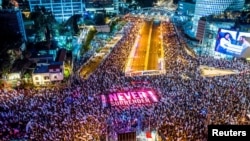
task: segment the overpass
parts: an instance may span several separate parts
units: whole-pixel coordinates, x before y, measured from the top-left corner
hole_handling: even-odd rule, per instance
[[[158,20],[169,20],[170,17],[171,19],[173,15],[174,16],[175,11],[173,10],[171,10],[165,7],[147,7],[143,8],[136,10],[130,12],[129,15],[131,16],[143,18],[147,18],[152,19],[152,18]]]
[[[164,53],[163,49],[162,34],[162,26],[161,21],[157,20],[158,21],[145,19],[142,27],[141,28],[136,40],[133,46],[129,56],[126,63],[125,71],[125,75],[128,76],[132,76],[151,75],[155,75],[164,74],[165,72]]]
[[[162,25],[161,23],[165,21],[169,22],[172,17],[174,16],[175,10],[171,9],[169,9],[166,7],[145,7],[147,8],[143,8],[136,10],[130,12],[129,16],[136,17],[144,19],[144,23],[140,30],[140,32],[133,46],[129,56],[126,63],[125,70],[125,75],[127,76],[154,75],[165,74],[166,72],[165,68],[164,55],[162,32]]]

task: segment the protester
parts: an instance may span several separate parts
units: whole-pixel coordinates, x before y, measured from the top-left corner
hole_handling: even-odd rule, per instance
[[[207,124],[250,124],[249,119],[246,115],[249,109],[249,83],[250,77],[246,70],[249,70],[249,63],[240,61],[215,60],[211,57],[199,57],[195,58],[187,54],[183,48],[184,44],[178,36],[172,24],[168,22],[163,22],[165,65],[167,70],[166,75],[125,77],[124,72],[125,63],[140,28],[143,22],[141,18],[125,17],[128,23],[123,37],[115,46],[108,56],[86,81],[76,75],[72,77],[70,86],[62,89],[55,87],[51,89],[46,88],[36,89],[22,89],[7,91],[0,90],[0,140],[7,140],[17,139],[38,140],[78,140],[95,141],[100,140],[102,135],[107,135],[111,141],[117,139],[117,132],[157,130],[161,136],[167,140],[192,140],[201,141],[207,139]],[[107,94],[110,92],[136,89],[137,88],[153,88],[160,97],[160,102],[144,105],[132,105],[124,107],[109,107],[103,108],[101,102],[100,94]],[[197,68],[200,65],[207,65],[213,67],[238,69],[242,74],[222,76],[207,78],[202,76]],[[189,75],[188,79],[183,79],[182,74]],[[148,82],[146,83],[132,83],[134,82]]]

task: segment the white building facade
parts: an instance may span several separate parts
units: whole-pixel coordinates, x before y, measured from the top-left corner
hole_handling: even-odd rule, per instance
[[[47,85],[52,83],[53,82],[62,81],[64,78],[64,68],[63,63],[58,62],[58,64],[41,65],[40,66],[38,65],[34,71],[32,75],[33,84],[37,86],[42,85]]]

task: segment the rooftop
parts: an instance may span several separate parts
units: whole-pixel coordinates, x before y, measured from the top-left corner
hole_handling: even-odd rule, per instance
[[[51,58],[53,59],[53,55],[49,54],[40,55],[34,54],[32,54],[30,58],[38,58],[42,59],[43,58],[48,58],[46,59]]]
[[[48,71],[48,65],[40,65],[42,66],[37,66],[34,71],[33,73],[47,73]]]
[[[63,62],[65,60],[67,51],[65,50],[67,49],[60,49],[58,52],[58,54],[56,60],[56,61],[61,62]]]
[[[63,65],[63,62],[51,62],[50,65]]]
[[[48,67],[49,69],[53,69],[60,68],[60,65],[56,64],[52,64],[54,65],[49,65]]]
[[[63,62],[49,62],[49,64],[47,65],[42,64],[44,65],[40,65],[36,66],[36,67],[33,73],[48,73],[49,71],[49,69],[53,69],[60,68],[63,64]]]

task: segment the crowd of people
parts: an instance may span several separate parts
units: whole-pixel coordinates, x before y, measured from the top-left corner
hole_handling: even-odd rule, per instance
[[[7,91],[1,89],[0,96],[0,140],[20,139],[35,140],[77,140],[96,141],[106,136],[112,141],[117,140],[117,133],[128,131],[144,131],[157,130],[162,140],[173,141],[171,140],[187,141],[191,140],[200,141],[207,140],[207,124],[250,124],[250,120],[247,115],[249,111],[250,86],[249,85],[250,76],[247,72],[250,66],[249,63],[239,60],[215,60],[211,57],[199,57],[195,58],[186,53],[183,47],[183,43],[179,38],[173,25],[168,22],[163,22],[163,33],[167,33],[172,32],[168,35],[164,34],[164,46],[166,74],[151,76],[143,76],[125,77],[124,73],[125,61],[129,54],[140,28],[143,23],[143,19],[130,17],[126,17],[127,23],[123,38],[118,42],[109,55],[100,65],[87,80],[80,79],[79,75],[72,76],[71,82],[67,88],[58,88],[22,89]],[[103,107],[101,101],[100,94],[107,94],[111,91],[121,91],[137,89],[138,88],[152,88],[160,97],[160,102],[144,105],[133,105],[125,107]],[[242,73],[231,75],[206,78],[202,76],[198,69],[198,65],[206,65],[214,67],[238,69]],[[189,75],[188,79],[183,79],[182,74]]]

